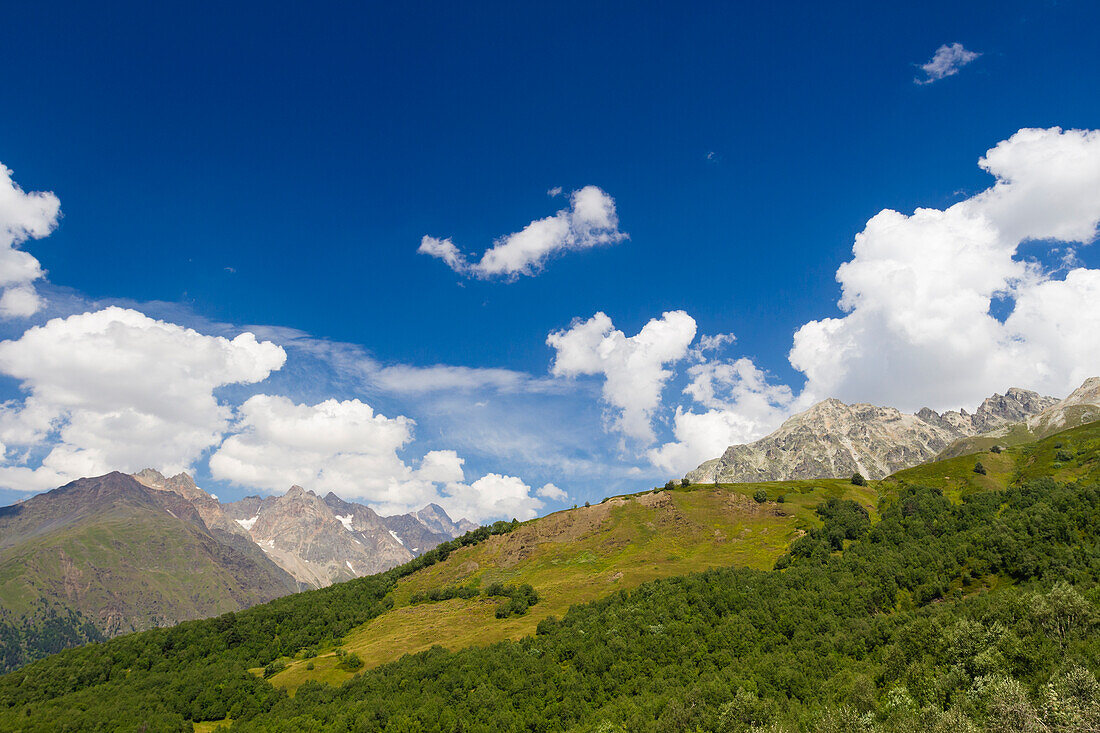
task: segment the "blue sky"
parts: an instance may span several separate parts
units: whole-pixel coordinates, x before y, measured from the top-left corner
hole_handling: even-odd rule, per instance
[[[213,388],[230,426],[242,419],[241,405],[251,394],[279,395],[298,405],[357,399],[389,418],[405,415],[417,424],[396,454],[413,471],[428,451],[458,451],[467,485],[484,475],[516,476],[532,489],[552,482],[571,498],[547,490],[538,511],[660,481],[687,469],[648,453],[676,439],[675,410],[714,410],[682,392],[706,370],[747,358],[776,392],[757,386],[719,409],[750,415],[738,435],[753,438],[819,394],[788,358],[794,333],[809,322],[842,316],[837,268],[853,258],[853,239],[880,210],[946,209],[994,184],[977,160],[1023,128],[1100,128],[1100,47],[1095,40],[1100,8],[1071,2],[925,3],[918,10],[879,3],[769,6],[561,3],[536,8],[505,4],[264,4],[168,9],[150,5],[18,4],[0,10],[5,72],[0,81],[0,159],[22,191],[55,193],[63,214],[50,236],[19,243],[49,274],[34,284],[45,303],[35,314],[0,324],[0,334],[16,341],[28,327],[113,304],[214,336],[250,331],[285,346],[287,359],[264,380]],[[624,400],[607,396],[608,371],[557,368],[548,336],[601,312],[628,338],[670,310],[691,315],[694,336],[733,333],[737,339],[702,355],[695,340],[655,367],[659,403],[643,412],[651,439],[623,429]],[[555,255],[533,276],[470,278],[417,251],[424,235],[452,241],[475,260],[498,239],[570,206],[569,193],[595,185],[613,202],[620,242]],[[927,367],[934,379],[891,379],[887,363],[872,376],[818,377],[843,399],[888,402],[904,409],[973,407],[982,396],[1017,385],[1057,392],[1083,373],[1100,372],[1089,351],[1028,371],[1007,365],[1034,357],[1006,352],[1004,367],[971,380],[939,367],[967,361],[946,352]],[[1100,266],[1095,248],[1079,241],[1065,266],[1066,247],[1041,234],[1012,244],[1011,262],[1035,261],[1048,280]],[[377,369],[403,366],[509,370],[498,373],[465,372],[465,386],[427,392],[378,378]],[[276,488],[244,484],[243,473],[209,468],[222,437],[182,460],[224,498]],[[4,440],[10,465],[34,470],[72,417],[71,404],[32,439]],[[431,494],[407,475],[384,491],[363,490],[361,498],[390,508]],[[979,56],[932,83],[920,66],[954,42]],[[18,412],[35,377],[10,367],[4,392]],[[0,499],[15,500],[40,487],[18,472],[9,474]],[[989,306],[1001,322],[1014,310],[1012,293]],[[492,507],[472,500],[451,506],[488,517]],[[745,387],[743,363],[725,387]]]

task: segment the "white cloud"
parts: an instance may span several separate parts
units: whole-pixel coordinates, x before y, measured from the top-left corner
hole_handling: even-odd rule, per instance
[[[1062,255],[1066,244],[1093,242],[1100,222],[1100,132],[1024,129],[992,148],[978,163],[996,179],[989,189],[944,210],[922,208],[909,215],[886,209],[872,218],[855,240],[852,259],[838,268],[843,316],[806,322],[795,334],[789,362],[807,377],[801,392],[771,383],[748,358],[729,362],[708,359],[704,352],[725,339],[702,337],[692,354],[698,362],[687,370],[689,404],[675,407],[672,441],[647,452],[652,465],[677,473],[720,454],[728,445],[753,441],[777,427],[787,417],[826,397],[894,406],[911,411],[925,405],[941,410],[975,405],[995,390],[1018,386],[1063,396],[1100,369],[1100,270],[1089,270]],[[1045,248],[1061,263],[1052,270],[1017,256],[1023,241]],[[1002,299],[1012,307],[1007,318],[997,319],[990,309]]]
[[[28,395],[22,403],[8,402],[0,411],[0,439],[9,450],[0,471],[0,484],[20,488],[47,489],[71,479],[116,470],[134,471],[150,465],[171,472],[186,470],[207,449],[218,442],[229,421],[231,409],[217,400],[212,392],[222,385],[259,382],[285,363],[285,351],[270,342],[258,342],[250,332],[231,339],[207,336],[171,323],[154,320],[137,311],[114,307],[55,320],[26,331],[19,339],[0,343],[0,372],[18,379]],[[15,448],[50,448],[39,466],[31,466]]]
[[[489,473],[468,485],[460,483],[448,484],[444,489],[446,495],[439,501],[451,517],[463,517],[476,521],[483,521],[489,518],[517,518],[523,520],[534,518],[544,503],[530,496],[531,488],[520,479],[512,476]]]
[[[40,310],[42,306],[42,299],[32,286],[25,284],[6,288],[0,298],[0,317],[9,318],[23,318],[31,316]]]
[[[722,333],[713,335],[700,335],[697,350],[700,356],[705,352],[719,350],[726,346],[736,342],[736,336],[732,333]]]
[[[555,385],[549,380],[544,379],[538,380],[525,373],[502,368],[474,368],[450,365],[436,365],[428,367],[420,367],[402,364],[383,367],[370,362],[364,362],[364,368],[371,383],[389,392],[404,394],[422,394],[441,391],[493,389],[506,392],[543,392],[555,389]]]
[[[978,58],[982,54],[966,50],[962,44],[957,42],[950,45],[944,44],[938,48],[931,60],[919,67],[926,73],[925,79],[915,78],[914,82],[921,85],[929,84],[958,73],[960,69]]]
[[[239,485],[273,491],[284,490],[293,484],[365,500],[378,511],[387,514],[408,512],[433,502],[441,505],[452,516],[478,521],[494,517],[532,517],[543,504],[530,495],[530,488],[517,478],[490,473],[471,484],[464,484],[463,461],[453,450],[439,450],[427,452],[417,469],[406,464],[398,454],[412,439],[413,420],[403,416],[388,418],[359,400],[328,400],[312,405],[296,403],[285,397],[262,394],[251,397],[240,408],[234,435],[229,436],[209,461],[212,476]]]
[[[534,275],[539,273],[550,258],[563,252],[619,243],[628,237],[619,230],[615,203],[611,197],[596,186],[587,186],[571,193],[570,207],[559,211],[553,216],[533,221],[520,231],[500,238],[482,256],[478,263],[470,263],[449,238],[443,239],[425,235],[417,251],[440,259],[458,274],[485,279],[500,277],[513,280],[520,275]]]
[[[37,259],[16,247],[29,239],[38,239],[49,235],[55,229],[60,213],[60,202],[54,194],[49,192],[24,192],[12,178],[12,171],[0,163],[0,286],[6,289],[0,301],[0,317],[25,317],[34,314],[41,306],[41,300],[34,291],[32,283],[44,274]]]
[[[614,328],[611,319],[600,311],[587,321],[573,323],[568,330],[550,333],[546,342],[557,351],[551,372],[557,376],[600,375],[604,377],[603,398],[613,410],[612,425],[626,436],[647,445],[655,439],[651,421],[653,412],[659,406],[663,386],[673,374],[665,366],[685,358],[696,331],[696,321],[682,311],[672,311],[649,321],[637,335],[628,337],[621,331]]]
[[[545,498],[556,501],[565,501],[569,499],[568,493],[552,483],[547,483],[536,491],[536,495]]]
[[[1100,371],[1100,339],[1080,336],[1100,320],[1100,301],[1086,299],[1094,286],[1096,271],[1077,268],[1059,282],[1037,265],[1016,258],[1019,245],[1026,240],[1059,240],[1084,243],[1093,241],[1100,218],[1100,132],[1023,129],[988,152],[979,164],[998,179],[993,187],[944,210],[918,209],[910,217],[887,209],[874,216],[856,238],[852,259],[837,270],[844,316],[811,321],[797,331],[790,357],[792,365],[807,375],[806,392],[817,398],[832,396],[915,409],[927,401],[934,408],[976,404],[988,391],[1018,385],[1057,395],[1069,393],[1085,376]],[[995,298],[1014,300],[1015,309],[1003,323],[989,312]]]
[[[708,409],[701,414],[678,405],[674,418],[673,429],[675,440],[649,451],[647,455],[652,464],[670,473],[681,474],[720,454],[730,445],[752,441],[772,431],[801,406],[788,386],[768,383],[766,374],[747,357],[732,361],[709,361],[694,365],[688,371],[690,381],[684,391],[697,404]]]

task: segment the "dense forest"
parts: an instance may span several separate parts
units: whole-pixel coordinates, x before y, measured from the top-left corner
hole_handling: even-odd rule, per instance
[[[66,607],[40,599],[33,612],[22,617],[16,617],[0,608],[0,673],[13,670],[37,659],[83,644],[103,641],[105,637],[92,622],[78,612]]]
[[[653,582],[571,610],[563,619],[542,621],[534,637],[456,652],[436,648],[360,674],[340,688],[307,682],[290,698],[247,669],[337,638],[352,625],[379,612],[400,570],[273,602],[243,613],[127,637],[62,653],[0,679],[0,728],[32,730],[189,730],[191,720],[232,719],[231,731],[717,731],[1096,730],[1100,725],[1100,638],[1096,633],[1100,595],[1100,489],[1040,479],[1000,492],[979,492],[953,503],[937,489],[905,485],[883,497],[876,523],[854,502],[830,500],[818,508],[823,524],[795,542],[773,571],[727,569]]]

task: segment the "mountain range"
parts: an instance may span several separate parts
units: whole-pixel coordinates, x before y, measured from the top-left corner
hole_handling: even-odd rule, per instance
[[[849,477],[856,473],[871,479],[880,479],[899,470],[915,466],[944,454],[948,457],[976,451],[1000,442],[1015,444],[1026,442],[1100,417],[1100,379],[1092,378],[1064,401],[1015,387],[985,399],[973,413],[962,410],[939,413],[926,407],[911,415],[892,407],[882,407],[864,403],[847,404],[837,399],[827,399],[785,421],[776,431],[752,443],[729,446],[720,457],[706,461],[685,476],[691,482],[747,482]],[[1019,434],[1018,440],[1009,441],[1007,436]],[[966,442],[980,435],[982,440]]]
[[[68,646],[238,610],[294,592],[376,573],[406,562],[441,543],[476,527],[467,521],[453,522],[442,508],[432,504],[415,513],[384,518],[365,505],[344,501],[332,493],[323,498],[296,486],[282,496],[252,497],[223,505],[184,473],[168,477],[148,468],[132,476],[116,472],[93,478],[84,478],[0,510],[0,669],[7,669]]]
[[[502,522],[465,534],[386,572],[276,599],[240,612],[125,636],[56,654],[0,677],[0,730],[228,730],[232,731],[357,730],[797,731],[1096,730],[1100,724],[1100,684],[1094,671],[1100,650],[1097,580],[1100,576],[1100,421],[1023,444],[931,462],[859,485],[846,478],[736,484],[690,484],[620,496],[525,522]]]

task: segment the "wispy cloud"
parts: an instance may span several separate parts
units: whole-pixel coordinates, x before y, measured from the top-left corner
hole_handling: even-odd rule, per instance
[[[470,262],[450,238],[441,238],[425,235],[417,251],[441,260],[455,272],[466,277],[514,280],[520,275],[534,276],[541,271],[549,259],[563,252],[619,243],[629,236],[620,230],[614,199],[596,186],[587,186],[570,194],[570,206],[549,217],[533,221],[520,231],[497,239],[492,247],[485,251],[478,262]],[[552,196],[560,194],[560,187],[547,192]]]
[[[926,74],[925,78],[915,78],[914,82],[919,85],[926,85],[957,74],[961,68],[976,60],[982,54],[965,49],[961,43],[957,42],[949,45],[945,44],[940,46],[931,59],[919,68]]]

